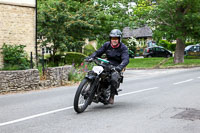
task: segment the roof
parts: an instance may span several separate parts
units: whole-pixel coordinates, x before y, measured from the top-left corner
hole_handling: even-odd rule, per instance
[[[123,38],[128,38],[133,37],[137,38],[148,37],[152,37],[152,30],[147,26],[142,27],[137,29],[132,29],[129,27],[125,27],[123,30]]]

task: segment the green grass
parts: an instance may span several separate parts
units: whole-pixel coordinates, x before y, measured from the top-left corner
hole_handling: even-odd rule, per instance
[[[157,67],[162,68],[171,68],[175,67],[173,68],[180,67],[188,67],[199,66],[200,68],[200,59],[196,58],[195,60],[195,58],[191,58],[185,57],[184,62],[185,63],[174,64],[173,62],[174,58],[172,57],[168,59],[166,58],[142,58],[130,59],[130,61],[127,67],[128,68],[140,69],[141,68],[153,68]]]
[[[136,59],[132,59],[128,60],[130,61],[127,67],[128,68],[152,68],[159,64],[161,62],[165,59],[167,58],[137,58]]]
[[[189,67],[196,66],[200,66],[200,59],[190,58],[184,58],[184,63],[174,64],[173,62],[174,58],[170,58],[167,62],[162,65],[161,68],[174,67]]]

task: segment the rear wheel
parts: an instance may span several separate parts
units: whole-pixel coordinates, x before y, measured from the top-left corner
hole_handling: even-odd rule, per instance
[[[81,113],[86,109],[90,102],[90,93],[89,93],[91,86],[91,81],[88,79],[84,78],[80,84],[76,92],[74,99],[74,109],[77,113]]]

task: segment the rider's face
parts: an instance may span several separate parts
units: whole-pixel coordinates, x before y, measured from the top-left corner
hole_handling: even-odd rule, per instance
[[[119,38],[116,37],[112,37],[111,40],[112,45],[116,46],[119,42]]]

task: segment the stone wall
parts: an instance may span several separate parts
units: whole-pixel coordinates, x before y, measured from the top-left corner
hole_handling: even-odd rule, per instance
[[[71,65],[67,65],[62,67],[47,68],[45,72],[45,76],[46,80],[41,81],[40,84],[41,87],[46,87],[59,86],[66,85],[68,80],[68,75],[72,67]]]
[[[22,45],[26,45],[25,51],[26,50],[27,52],[29,56],[32,51],[34,56],[35,54],[35,34],[36,30],[35,25],[35,7],[23,5],[12,4],[0,2],[0,49],[4,43],[8,44],[12,44],[12,45],[16,44],[17,45],[21,44]],[[0,69],[3,65],[1,52],[0,55]]]
[[[27,70],[11,71],[0,71],[0,93],[6,92],[17,91],[23,91],[39,89],[39,71],[36,69],[29,69],[31,70]]]
[[[0,71],[0,93],[22,91],[34,90],[39,89],[51,87],[55,86],[59,86],[66,85],[66,84],[68,80],[68,75],[72,67],[73,66],[62,66],[64,67],[47,68],[45,73],[46,75],[46,80],[40,80],[39,71],[36,69],[25,70],[11,71]]]

